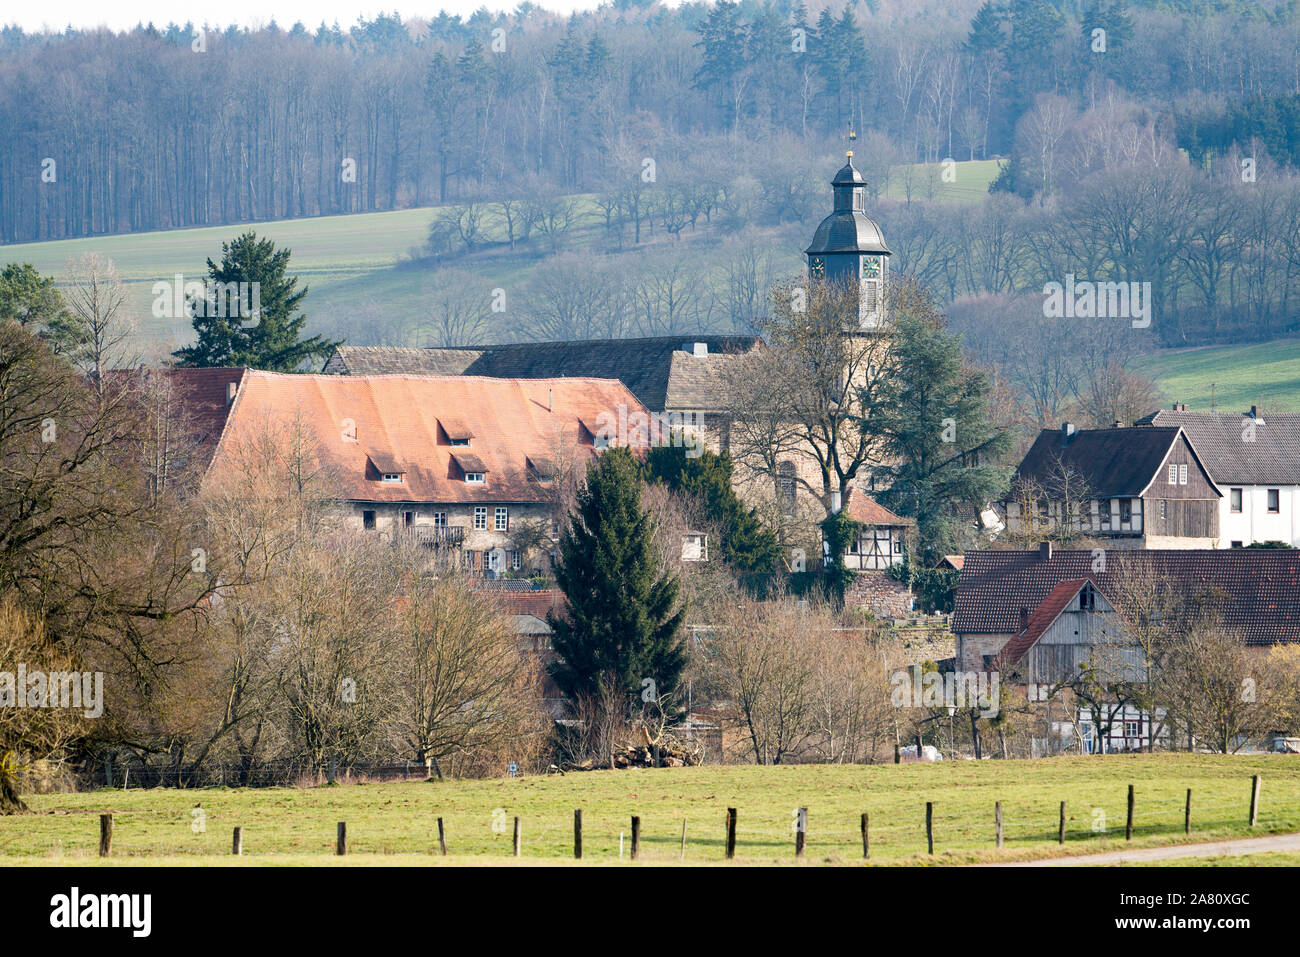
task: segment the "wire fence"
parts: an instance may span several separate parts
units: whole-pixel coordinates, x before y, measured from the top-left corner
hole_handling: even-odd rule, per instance
[[[586,816],[556,811],[495,809],[489,814],[454,807],[439,813],[435,832],[426,806],[419,814],[381,821],[366,808],[339,808],[339,817],[354,813],[359,820],[336,848],[327,830],[313,827],[312,836],[291,842],[294,853],[450,854],[455,856],[626,859],[697,862],[725,861],[730,850],[743,859],[803,856],[897,860],[921,855],[986,851],[995,847],[1000,832],[1003,849],[1037,852],[1046,846],[1073,845],[1072,853],[1114,849],[1117,838],[1143,840],[1300,829],[1300,795],[1281,790],[1271,801],[1260,798],[1258,776],[1242,781],[1241,800],[1225,800],[1221,786],[1212,791],[1214,804],[1196,805],[1194,793],[1189,818],[1187,796],[1135,793],[1130,822],[1128,796],[1122,791],[1104,802],[1067,801],[1063,828],[1060,803],[1043,798],[1001,803],[1000,829],[993,804],[979,811],[967,801],[956,811],[940,802],[918,802],[913,815],[892,801],[885,815],[864,807],[866,834],[859,814],[846,814],[842,801],[820,814],[816,807],[792,808],[786,821],[770,811],[748,813],[742,805],[733,819],[728,809],[712,806],[681,814],[658,809],[651,815],[621,817],[607,807],[589,808]],[[285,853],[285,842],[266,812],[224,811],[223,824],[234,814],[246,814],[254,826],[236,841],[240,853]],[[230,853],[208,840],[199,853]],[[138,844],[127,844],[123,853],[142,853]],[[143,838],[143,829],[137,827],[130,840]],[[405,766],[385,766],[405,773]]]

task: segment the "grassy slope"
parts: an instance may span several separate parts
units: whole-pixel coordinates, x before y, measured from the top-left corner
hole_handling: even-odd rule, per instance
[[[1268,343],[1210,347],[1168,352],[1145,358],[1138,363],[1138,369],[1156,380],[1170,402],[1185,401],[1193,411],[1210,411],[1212,398],[1218,411],[1245,411],[1252,405],[1260,404],[1277,409],[1300,412],[1300,340],[1281,340]]]
[[[435,211],[429,208],[75,239],[0,247],[0,262],[30,262],[42,272],[62,277],[67,260],[94,251],[113,259],[128,287],[128,308],[141,319],[141,348],[157,344],[169,351],[192,340],[188,320],[155,319],[151,314],[154,282],[171,280],[178,271],[191,281],[204,279],[206,258],[218,259],[221,245],[248,228],[292,250],[292,270],[311,290],[304,306],[314,330],[330,331],[335,317],[369,307],[393,315],[420,317],[434,271],[431,266],[407,262],[409,252],[423,246]],[[526,251],[493,250],[460,260],[456,264],[481,278],[485,300],[494,287],[519,288],[543,256],[544,237]],[[997,172],[995,160],[957,165],[957,183],[936,185],[933,198],[958,202],[976,202]],[[569,249],[598,248],[606,245],[599,212],[587,196],[579,196],[576,221],[566,241]],[[494,212],[489,212],[483,221],[486,232],[504,235]],[[517,336],[504,316],[502,330],[491,338],[501,342]],[[925,196],[924,175],[916,175],[914,195]],[[655,230],[649,242],[672,242]],[[902,197],[902,187],[896,182],[889,195]],[[791,250],[791,263],[798,263],[797,250]]]
[[[99,811],[116,813],[114,852],[125,863],[229,863],[230,828],[242,825],[248,863],[331,863],[336,821],[347,820],[354,863],[435,863],[436,818],[445,818],[452,863],[510,863],[511,817],[522,817],[526,862],[572,860],[572,809],[584,809],[585,861],[617,862],[620,831],[627,832],[630,814],[641,815],[643,859],[650,864],[677,861],[683,816],[687,819],[687,862],[708,864],[722,861],[725,807],[739,808],[738,859],[752,863],[793,861],[792,813],[800,804],[809,807],[809,860],[850,864],[861,860],[858,815],[871,813],[872,860],[883,863],[948,863],[1085,853],[1122,847],[1127,784],[1137,786],[1136,834],[1132,847],[1182,841],[1183,794],[1194,788],[1192,841],[1245,834],[1251,773],[1264,774],[1259,833],[1300,830],[1300,758],[1275,756],[1229,757],[1162,755],[1063,758],[1012,762],[958,762],[932,765],[740,767],[594,772],[561,776],[430,783],[419,782],[309,789],[104,791],[31,797],[35,815],[0,818],[0,863],[95,863]],[[924,801],[935,801],[936,859],[925,856]],[[993,851],[993,804],[1003,801],[1007,847]],[[1067,845],[1059,849],[1055,837],[1059,800],[1068,801]],[[202,803],[205,831],[194,833],[192,809]],[[1106,833],[1093,832],[1096,809],[1105,813]]]

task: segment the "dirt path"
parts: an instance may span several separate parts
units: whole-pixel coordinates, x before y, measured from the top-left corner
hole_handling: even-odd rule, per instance
[[[998,867],[1042,867],[1121,864],[1190,857],[1233,856],[1275,851],[1300,851],[1300,833],[1223,841],[1148,848],[1048,859],[990,865]]]

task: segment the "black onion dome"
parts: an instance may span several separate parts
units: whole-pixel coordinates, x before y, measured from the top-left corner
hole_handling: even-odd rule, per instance
[[[837,173],[832,183],[834,195],[834,211],[820,223],[814,235],[811,246],[804,251],[808,255],[839,253],[862,253],[892,255],[884,240],[880,227],[865,214],[865,178],[853,165],[850,159]]]

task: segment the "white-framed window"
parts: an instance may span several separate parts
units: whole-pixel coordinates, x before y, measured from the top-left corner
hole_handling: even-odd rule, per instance
[[[474,507],[474,529],[479,530],[485,530],[487,527],[487,515],[488,511],[487,507]]]
[[[1178,484],[1183,485],[1187,485],[1188,475],[1188,467],[1185,463],[1178,466]]]
[[[1267,490],[1267,511],[1271,514],[1280,514],[1280,489],[1273,488]]]
[[[485,473],[479,472],[468,472],[465,476],[465,484],[485,484]]]
[[[1167,520],[1168,504],[1167,500],[1160,500],[1160,509],[1159,514],[1161,520]]]
[[[513,570],[520,570],[522,566],[522,555],[520,551],[515,550],[510,552],[510,568]]]
[[[1177,484],[1178,468],[1177,464],[1170,464],[1168,467],[1168,484],[1172,486]]]
[[[495,510],[495,530],[503,532],[508,530],[508,507],[497,507]]]
[[[467,438],[450,439],[450,447],[467,448],[471,447],[471,440]]]
[[[1230,509],[1232,513],[1241,513],[1243,510],[1243,488],[1232,488],[1230,491]]]
[[[1127,738],[1136,738],[1139,734],[1139,721],[1124,721],[1124,736]]]
[[[440,512],[433,512],[432,519],[434,527],[443,528],[447,527],[447,514],[444,510]]]
[[[381,480],[383,483],[394,484],[400,484],[402,481],[402,475],[399,473],[383,473]]]

